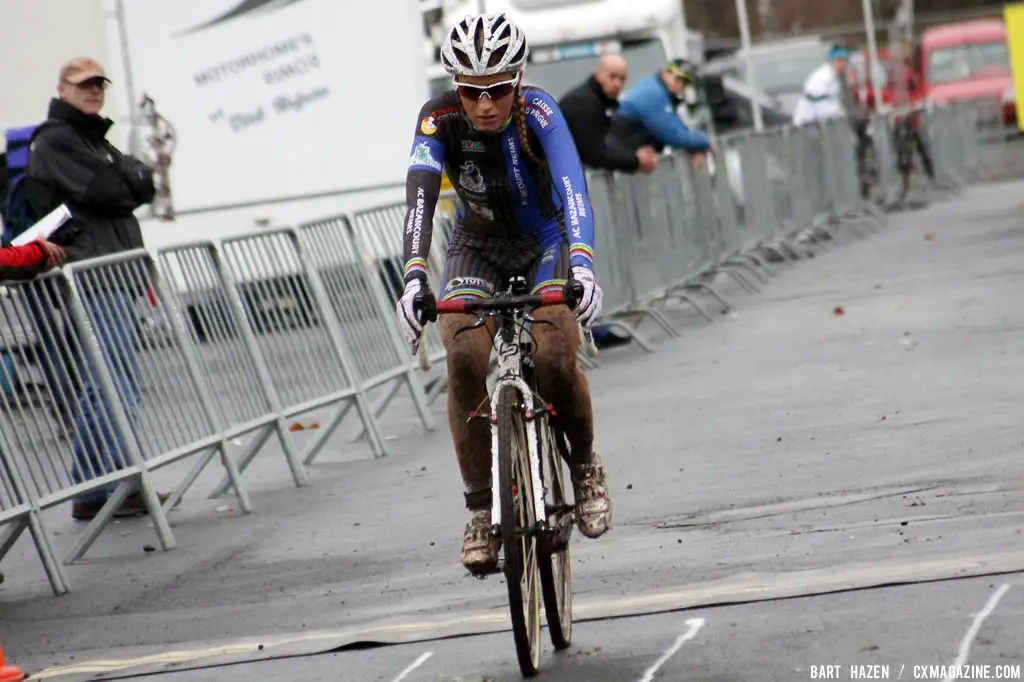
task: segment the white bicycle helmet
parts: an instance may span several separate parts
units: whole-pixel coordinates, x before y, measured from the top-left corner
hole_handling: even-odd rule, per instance
[[[446,38],[440,53],[442,65],[451,76],[484,76],[507,72],[518,72],[527,62],[528,48],[524,33],[503,13],[482,15],[468,15],[454,26]]]

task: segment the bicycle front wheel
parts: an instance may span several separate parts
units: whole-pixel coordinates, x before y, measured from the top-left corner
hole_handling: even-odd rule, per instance
[[[555,650],[563,650],[571,646],[573,607],[571,558],[569,545],[574,517],[574,507],[567,497],[570,486],[567,470],[568,450],[563,436],[545,418],[538,421],[538,435],[540,456],[544,466],[544,484],[547,492],[546,503],[549,527],[553,530],[550,539],[540,556],[539,569],[546,617],[550,637]]]
[[[535,512],[527,431],[519,393],[512,385],[501,389],[497,408],[498,448],[502,540],[504,557],[504,572],[508,591],[511,620],[519,665],[523,676],[532,677],[539,673],[541,616],[540,611],[540,586]]]

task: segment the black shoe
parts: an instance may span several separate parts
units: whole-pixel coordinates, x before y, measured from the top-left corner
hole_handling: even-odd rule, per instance
[[[72,518],[75,520],[85,521],[92,520],[100,511],[106,502],[104,498],[103,500],[87,501],[74,501],[72,507]]]
[[[611,348],[619,346],[627,345],[632,342],[632,338],[628,336],[622,336],[609,332],[597,337],[595,334],[594,341],[595,345],[598,349]]]
[[[148,514],[148,510],[145,505],[143,497],[140,491],[136,491],[129,495],[115,513],[115,517],[120,518],[129,517]],[[156,493],[161,506],[170,498],[170,494],[164,493]]]
[[[136,491],[130,494],[114,514],[118,518],[130,517],[149,513],[140,492]],[[90,501],[74,501],[72,508],[72,519],[84,521],[92,520],[99,512],[106,503],[106,499]],[[171,495],[164,493],[157,493],[159,502],[162,506]]]

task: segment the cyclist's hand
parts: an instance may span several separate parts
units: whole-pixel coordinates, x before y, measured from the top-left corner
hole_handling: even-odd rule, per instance
[[[419,279],[413,279],[406,283],[404,291],[396,306],[399,320],[405,337],[415,353],[418,348],[420,336],[423,326],[420,321],[418,312],[414,308],[414,300],[417,295],[423,292],[423,287]]]
[[[602,291],[595,278],[593,273],[589,268],[582,266],[574,266],[572,270],[572,278],[580,283],[583,287],[583,294],[576,308],[576,312],[580,322],[586,329],[599,314],[601,309]]]

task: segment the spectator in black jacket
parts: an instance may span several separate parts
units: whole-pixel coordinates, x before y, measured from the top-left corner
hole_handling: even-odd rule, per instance
[[[151,169],[135,158],[123,154],[105,139],[113,122],[100,114],[105,102],[105,91],[110,81],[99,64],[88,57],[71,60],[62,70],[58,87],[59,96],[50,102],[48,118],[37,130],[30,147],[27,187],[32,216],[37,220],[64,202],[73,216],[54,236],[54,241],[65,248],[69,262],[144,247],[140,226],[133,211],[154,199],[155,188]]]
[[[565,95],[559,103],[577,147],[582,162],[587,166],[597,169],[650,173],[657,168],[658,156],[652,147],[642,147],[634,151],[618,147],[608,136],[612,117],[619,104],[618,98],[624,87],[628,73],[626,60],[618,55],[606,55],[601,60],[594,74],[579,86]]]
[[[73,217],[51,236],[51,240],[65,249],[68,263],[144,247],[140,225],[133,211],[154,199],[155,189],[151,171],[145,164],[120,152],[105,137],[113,122],[101,114],[109,81],[101,65],[91,58],[81,57],[70,60],[59,72],[58,97],[50,101],[48,119],[36,129],[30,146],[26,185],[31,216],[37,221],[63,202]],[[61,355],[44,364],[52,367],[47,378],[56,394],[68,396],[59,407],[63,417],[74,416],[73,482],[83,482],[123,468],[129,463],[125,436],[115,427],[97,379],[72,349],[80,346],[61,338],[42,347],[48,352]],[[140,399],[138,364],[134,343],[135,299],[140,292],[116,276],[104,279],[104,285],[83,287],[82,300],[132,428]],[[82,521],[93,518],[105,503],[112,489],[102,489],[75,499],[71,516]],[[126,499],[116,514],[129,515],[146,512],[141,493],[135,492]],[[36,303],[33,312],[38,324],[44,327],[43,338],[56,333],[46,305]],[[72,388],[69,377],[81,377]]]
[[[594,169],[634,173],[638,171],[649,173],[654,171],[658,164],[658,154],[650,147],[643,147],[633,151],[618,147],[608,135],[613,114],[619,105],[618,98],[624,87],[628,73],[627,61],[619,55],[606,55],[600,61],[592,76],[576,88],[563,96],[559,103],[583,164]],[[629,337],[616,335],[607,325],[595,324],[593,328],[594,342],[600,349],[629,343]]]

